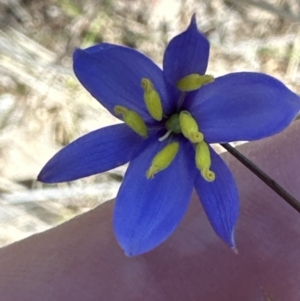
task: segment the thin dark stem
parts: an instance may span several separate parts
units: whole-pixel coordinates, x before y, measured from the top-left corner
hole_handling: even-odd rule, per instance
[[[227,144],[221,144],[222,148],[223,147],[237,159],[249,169],[266,184],[280,196],[290,205],[297,211],[300,213],[300,202],[275,181],[259,168],[252,162],[233,147],[231,145]]]

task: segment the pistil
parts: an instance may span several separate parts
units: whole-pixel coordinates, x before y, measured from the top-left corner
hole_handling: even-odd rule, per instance
[[[171,135],[172,131],[170,130],[168,130],[163,136],[158,139],[161,143],[163,141],[166,139]]]

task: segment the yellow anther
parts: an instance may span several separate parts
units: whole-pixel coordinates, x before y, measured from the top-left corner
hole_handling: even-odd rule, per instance
[[[193,91],[198,89],[202,86],[210,83],[214,81],[214,77],[211,75],[202,75],[195,73],[194,74],[190,74],[184,77],[178,81],[176,85],[178,89],[182,91],[183,92],[188,92]]]
[[[163,116],[163,110],[161,100],[159,95],[153,86],[152,82],[147,78],[143,78],[141,82],[141,85],[144,91],[144,100],[149,113],[152,117],[154,119],[158,121],[161,121]]]
[[[203,134],[200,132],[199,131],[198,125],[194,118],[192,116],[188,111],[181,111],[179,116],[179,120],[181,129],[183,135],[193,143],[197,143],[201,142],[204,138]]]
[[[144,138],[148,138],[148,130],[146,125],[144,121],[139,114],[132,110],[127,109],[126,107],[118,105],[114,107],[114,110],[117,115],[122,115],[123,117],[124,122],[135,132]]]
[[[202,177],[206,180],[206,181],[211,182],[215,180],[215,173],[212,171],[207,169],[203,169],[201,172]]]
[[[172,142],[166,146],[159,152],[156,154],[152,161],[150,168],[147,170],[146,175],[147,179],[153,179],[155,174],[167,168],[172,162],[176,156],[178,152],[179,148],[179,143],[177,142]]]
[[[211,182],[215,180],[215,174],[214,172],[210,170],[211,164],[211,160],[209,147],[205,141],[202,141],[196,145],[196,155],[195,159],[197,168],[201,171],[201,174],[203,178],[207,181]]]

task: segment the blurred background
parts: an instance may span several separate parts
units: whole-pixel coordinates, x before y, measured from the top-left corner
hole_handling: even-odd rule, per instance
[[[107,173],[68,183],[56,185],[46,185],[36,182],[37,174],[50,157],[69,142],[90,131],[117,122],[109,113],[80,86],[72,71],[72,53],[75,47],[87,47],[95,43],[106,42],[121,44],[136,48],[151,57],[157,64],[161,64],[164,50],[169,40],[188,26],[191,16],[195,11],[200,30],[207,36],[211,43],[211,52],[208,73],[217,76],[236,71],[255,71],[267,73],[280,79],[294,91],[300,94],[300,4],[298,0],[104,0],[0,0],[0,246],[4,246],[27,236],[53,227],[114,197],[121,182],[126,167],[120,167]]]

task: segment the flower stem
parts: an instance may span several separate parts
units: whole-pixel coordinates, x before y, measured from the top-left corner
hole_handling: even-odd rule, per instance
[[[280,196],[291,206],[297,211],[300,213],[300,202],[280,185],[259,168],[252,162],[233,147],[230,145],[226,143],[225,145],[225,143],[220,145],[224,148],[249,169],[267,185]]]
[[[186,93],[187,92],[182,92],[179,98],[177,105],[177,110],[180,110],[182,106],[185,99]]]

